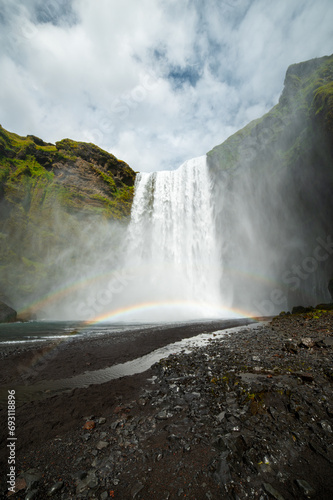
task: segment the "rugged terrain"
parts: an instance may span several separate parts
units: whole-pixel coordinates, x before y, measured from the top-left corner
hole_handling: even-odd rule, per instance
[[[17,494],[11,498],[42,499],[50,497],[66,500],[71,498],[124,499],[244,499],[278,500],[305,499],[331,500],[333,493],[333,409],[332,404],[333,316],[331,311],[315,310],[307,313],[280,316],[267,323],[241,328],[222,338],[212,334],[206,346],[193,348],[192,352],[169,356],[147,372],[85,389],[77,389],[68,395],[56,396],[18,408],[17,435],[25,445],[18,452]],[[39,427],[43,437],[36,438]]]

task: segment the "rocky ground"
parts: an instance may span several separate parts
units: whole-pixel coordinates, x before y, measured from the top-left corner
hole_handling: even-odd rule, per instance
[[[10,498],[45,499],[49,497],[66,500],[76,498],[157,500],[185,498],[194,500],[207,499],[312,499],[329,500],[333,498],[333,313],[315,311],[304,314],[280,316],[269,323],[245,327],[221,339],[213,335],[206,346],[194,348],[191,353],[173,355],[159,362],[146,373],[86,389],[75,390],[72,394],[50,398],[46,404],[55,412],[44,424],[49,430],[49,438],[39,442],[33,441],[18,458],[17,493]],[[75,400],[80,408],[80,398],[90,401],[91,414],[80,415],[72,413],[75,426],[68,429],[68,409]],[[46,402],[38,402],[42,418]],[[26,420],[29,421],[29,405],[25,405]],[[94,394],[98,394],[100,405],[94,404]],[[63,421],[58,419],[63,409]]]

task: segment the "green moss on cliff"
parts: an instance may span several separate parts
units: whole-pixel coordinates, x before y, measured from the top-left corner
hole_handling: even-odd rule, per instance
[[[93,170],[104,180],[109,187],[111,192],[114,193],[117,191],[116,184],[114,180],[113,176],[101,170],[93,165],[92,166]]]
[[[329,83],[320,87],[315,91],[313,101],[313,110],[316,116],[320,118],[323,122],[324,126],[328,133],[333,134],[333,81]]]
[[[309,138],[314,137],[314,129],[320,127],[331,135],[333,131],[333,55],[290,66],[286,74],[285,85],[278,104],[268,113],[261,118],[250,123],[245,127],[230,137],[222,144],[208,152],[207,156],[210,167],[215,170],[231,171],[240,168],[271,168],[267,165],[281,168],[281,159],[285,167],[295,158],[300,150],[305,151],[309,149]],[[264,157],[269,153],[269,161]]]
[[[65,139],[52,145],[34,136],[21,137],[0,127],[0,233],[1,237],[0,254],[0,292],[8,296],[9,291],[20,296],[36,292],[46,276],[57,276],[57,267],[49,263],[45,268],[45,259],[47,255],[55,255],[65,250],[69,235],[79,234],[84,228],[86,220],[88,225],[93,221],[128,220],[132,204],[135,173],[126,163],[94,145]]]

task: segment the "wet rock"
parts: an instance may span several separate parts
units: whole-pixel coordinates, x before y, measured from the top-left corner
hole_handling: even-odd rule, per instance
[[[120,423],[120,420],[116,420],[118,421],[114,421],[111,425],[110,428],[111,426],[111,430],[116,430],[116,429]]]
[[[325,432],[332,433],[332,428],[330,424],[326,421],[321,421],[320,424],[321,427]]]
[[[190,402],[194,400],[195,399],[200,398],[201,394],[198,392],[193,392],[191,393],[186,393],[185,396],[185,400],[188,402]]]
[[[57,482],[50,488],[48,492],[48,496],[52,496],[63,488],[64,484],[64,482],[62,481],[58,481],[60,482]]]
[[[173,416],[171,413],[165,410],[160,411],[156,416],[156,419],[161,420],[165,420]]]
[[[217,421],[222,422],[224,420],[226,413],[226,411],[223,411],[217,415],[216,418]]]
[[[103,498],[111,485],[116,485],[114,495],[122,498],[177,498],[178,491],[190,498],[232,498],[241,500],[245,498],[279,499],[295,497],[306,498],[306,494],[298,484],[290,485],[291,478],[304,474],[313,489],[324,491],[329,499],[333,484],[330,474],[333,457],[332,453],[333,417],[331,373],[333,349],[318,346],[318,339],[327,338],[328,327],[311,320],[283,316],[274,325],[274,330],[261,326],[218,341],[212,340],[204,347],[194,348],[190,354],[183,353],[160,361],[156,368],[157,375],[150,391],[144,391],[132,401],[121,401],[108,419],[108,427],[94,432],[77,430],[77,441],[73,440],[72,450],[82,455],[82,461],[73,460],[79,467],[92,466],[95,474],[80,473],[76,482],[77,492],[68,486],[61,496],[69,491],[73,498]],[[318,486],[318,475],[316,464],[318,460],[328,484]],[[309,338],[314,341],[313,347],[297,347],[301,340]],[[289,342],[295,347],[295,352],[280,349]],[[302,469],[299,464],[299,457],[305,457]],[[58,442],[60,452],[66,445]],[[100,419],[88,418],[99,424]],[[333,314],[328,320],[333,324]],[[261,366],[256,370],[258,359]]]
[[[274,488],[273,488],[271,484],[267,483],[263,483],[262,487],[263,485],[264,490],[276,500],[284,500],[284,497]]]
[[[86,433],[82,435],[81,438],[83,441],[87,441],[91,438],[91,434],[87,433]]]
[[[40,472],[36,469],[29,469],[28,471],[22,474],[26,482],[28,490],[34,487],[35,486],[37,486],[40,481],[42,477],[42,473]]]
[[[311,498],[315,497],[316,493],[314,489],[309,485],[309,483],[304,480],[300,479],[296,479],[296,481],[295,481],[299,488],[302,492],[307,498]]]
[[[97,449],[100,450],[104,449],[104,448],[108,447],[109,443],[105,441],[99,441],[96,446]]]
[[[227,460],[229,453],[228,451],[223,451],[220,456],[218,464],[214,476],[217,482],[222,486],[223,486],[231,481],[231,476],[229,466]]]
[[[81,480],[85,478],[86,476],[87,478],[87,473],[88,472],[80,470],[82,471],[78,471],[74,474],[72,475],[73,479],[77,480]]]
[[[134,485],[131,489],[131,498],[134,499],[135,499],[138,494],[144,487],[144,485],[140,482],[138,482],[134,484]]]
[[[87,474],[83,479],[77,481],[76,491],[76,495],[78,495],[82,493],[85,489],[90,488],[92,489],[97,487],[98,485],[98,481],[96,477],[96,474],[94,470],[90,470]]]

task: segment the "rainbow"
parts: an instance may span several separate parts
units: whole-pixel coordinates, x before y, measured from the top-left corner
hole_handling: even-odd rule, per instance
[[[214,318],[225,319],[232,317],[247,317],[254,318],[253,312],[248,311],[235,308],[228,308],[214,307],[210,304],[200,302],[172,300],[171,301],[155,302],[146,302],[119,308],[115,310],[111,310],[96,317],[84,322],[85,325],[89,326],[105,322],[111,322],[119,319],[124,320],[132,315],[132,313],[149,313],[163,311],[170,312],[170,321],[172,321],[172,309],[180,307],[184,310],[187,308],[194,310],[194,308],[203,309],[214,312]],[[200,317],[195,317],[192,319],[200,319]],[[219,311],[220,315],[216,315]]]
[[[22,314],[28,312],[37,312],[44,307],[57,301],[86,287],[91,286],[94,284],[98,284],[99,282],[108,278],[112,278],[116,271],[112,271],[108,273],[102,273],[92,276],[81,279],[75,282],[68,283],[65,285],[49,293],[48,293],[32,302],[31,302],[18,311],[18,314]]]
[[[133,268],[125,268],[127,269],[113,270],[108,273],[101,273],[80,279],[74,282],[68,283],[61,287],[27,304],[18,311],[18,315],[22,314],[31,313],[35,314],[52,304],[69,296],[77,293],[87,287],[98,285],[103,281],[114,278],[116,273],[123,272],[129,275],[129,284],[133,275]],[[158,307],[164,308],[168,305],[183,306],[200,306],[199,304],[192,303],[185,301],[170,301],[161,303],[155,302],[147,302],[134,305],[130,305],[116,310],[112,310],[95,318],[90,319],[92,324],[102,321],[112,320],[120,315],[125,315],[129,316],[131,312],[143,310],[152,311]],[[251,273],[238,269],[227,267],[224,272],[229,275],[238,276],[258,283],[282,288],[284,285],[259,274]],[[220,309],[224,318],[227,311],[234,316],[235,314],[240,316],[253,317],[251,312],[234,308],[222,308],[216,307],[216,312]],[[142,266],[134,271],[136,276],[147,271],[146,266]],[[211,305],[201,303],[201,307],[207,307],[207,309],[212,309]]]
[[[71,337],[94,325],[111,322],[119,320],[124,320],[129,317],[132,313],[150,313],[154,311],[159,311],[163,310],[169,313],[172,320],[172,311],[176,307],[187,308],[191,307],[192,312],[194,307],[201,308],[204,306],[209,310],[213,310],[217,320],[216,312],[220,312],[220,318],[239,317],[237,318],[246,317],[254,318],[253,313],[248,311],[235,308],[214,308],[209,304],[204,304],[200,302],[178,301],[157,302],[145,302],[129,306],[116,309],[82,322],[81,325],[74,329],[65,336],[44,349],[42,353],[36,354],[30,364],[23,370],[27,375],[38,372],[38,363],[41,368],[50,360],[59,348],[62,343],[66,341]],[[198,320],[201,318],[193,318]]]

